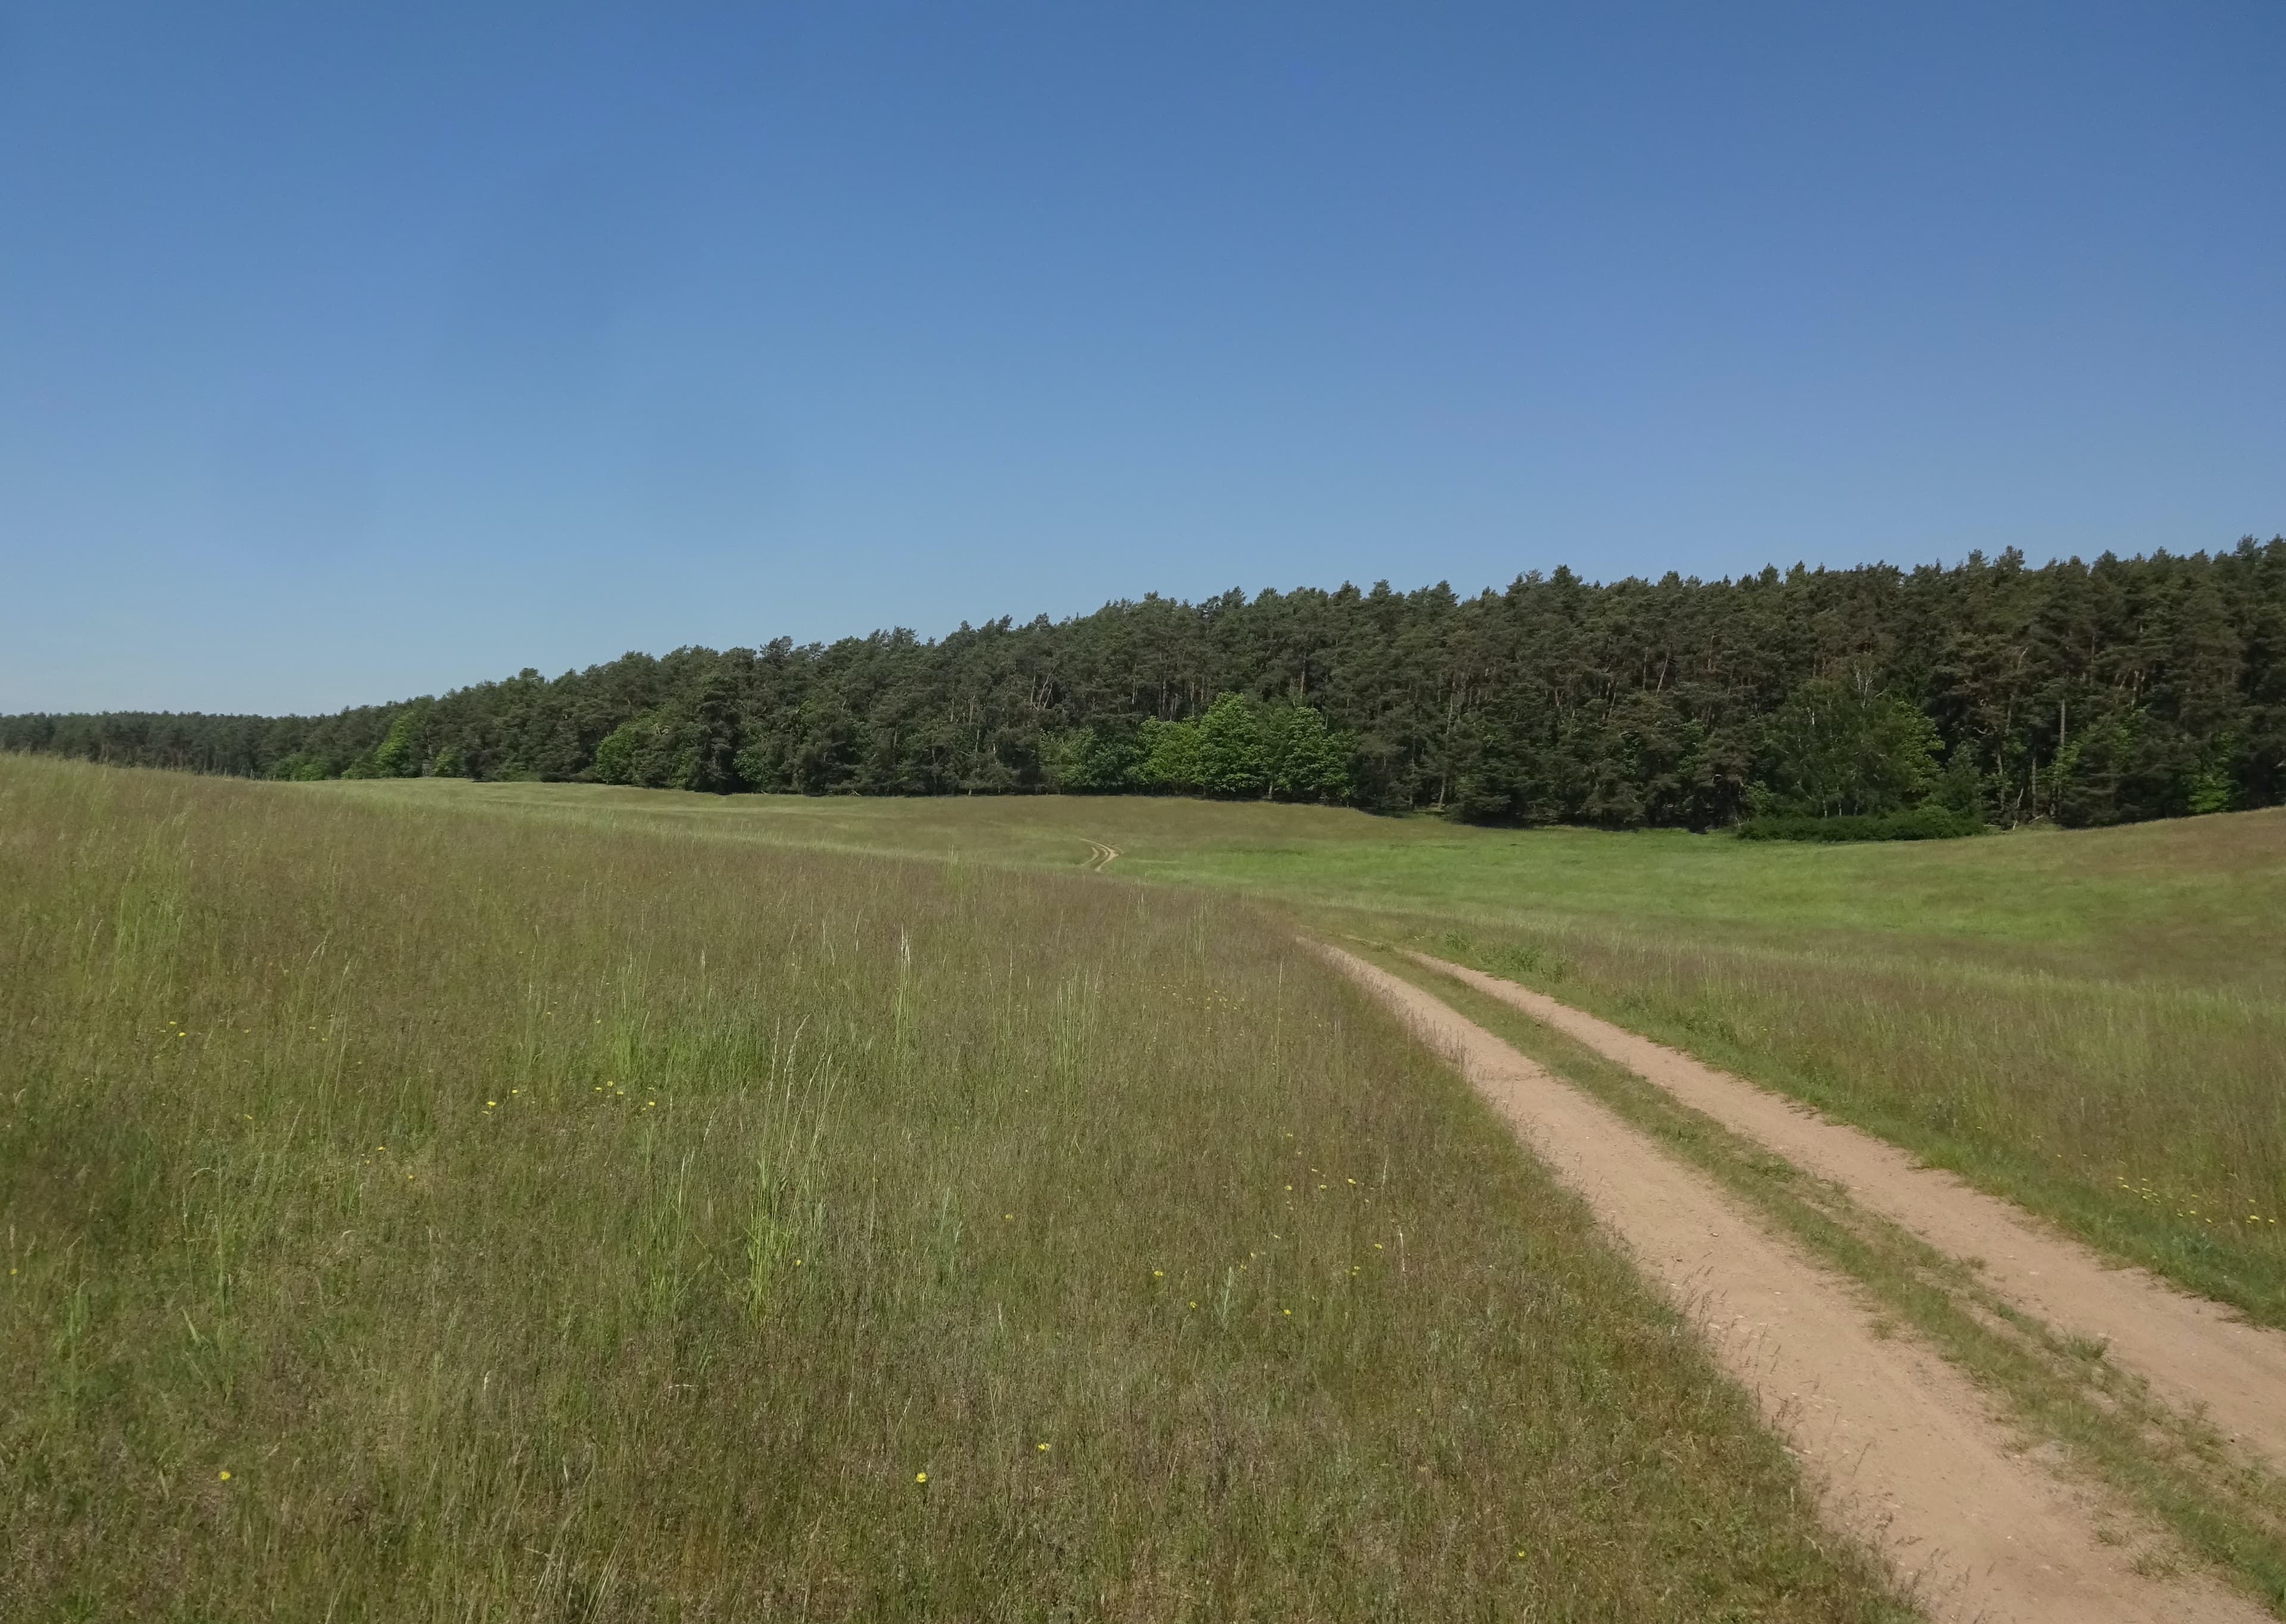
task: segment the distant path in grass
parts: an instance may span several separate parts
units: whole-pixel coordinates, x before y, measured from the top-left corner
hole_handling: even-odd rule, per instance
[[[1100,872],[1108,868],[1121,854],[1117,848],[1092,840],[1087,840],[1086,843],[1091,847],[1092,855],[1086,865],[1091,871]]]
[[[1864,1131],[1820,1116],[1795,1102],[1507,980],[1416,952],[1407,956],[1554,1028],[1818,1179],[1842,1186],[1859,1205],[1903,1226],[1941,1252],[1980,1263],[1979,1277],[1991,1290],[2068,1336],[2102,1341],[2110,1361],[2146,1379],[2154,1393],[2184,1410],[2204,1410],[2209,1423],[2277,1469],[2286,1471],[2286,1333],[2251,1325],[2214,1303],[2190,1296],[2139,1268],[2111,1265],[2078,1242],[2046,1227],[2022,1210]]]
[[[2011,1446],[2010,1434],[1971,1381],[1908,1335],[1884,1332],[1849,1284],[1762,1227],[1705,1175],[1675,1161],[1612,1113],[1418,988],[1344,951],[1320,943],[1318,950],[1446,1053],[1565,1183],[1576,1191],[1706,1336],[1714,1354],[1804,1461],[1835,1519],[1919,1582],[1921,1604],[1944,1624],[2122,1624],[2126,1621],[2255,1620],[2268,1615],[2203,1576],[2149,1577],[2135,1542],[2098,1537],[2097,1525],[2134,1526],[2135,1518],[2098,1492],[2061,1483]]]

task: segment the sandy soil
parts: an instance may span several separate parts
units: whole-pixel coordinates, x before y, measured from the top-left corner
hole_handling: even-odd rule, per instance
[[[2014,1206],[1867,1133],[1817,1116],[1799,1104],[1517,984],[1422,954],[1415,959],[1514,1006],[1659,1085],[1683,1101],[1821,1179],[1843,1186],[1860,1205],[1905,1227],[1941,1251],[1981,1263],[1980,1275],[1995,1292],[2068,1335],[2101,1340],[2112,1362],[2146,1379],[2153,1393],[2186,1410],[2203,1411],[2210,1423],[2274,1468],[2286,1470],[2286,1334],[2251,1325],[2220,1305],[2185,1294],[2144,1270],[2112,1265]]]
[[[1446,1053],[1699,1328],[1720,1362],[1748,1390],[1802,1460],[1834,1521],[1881,1550],[1913,1583],[1933,1618],[1968,1624],[2254,1620],[2266,1615],[2203,1576],[2164,1577],[2152,1542],[2124,1509],[2092,1488],[2064,1484],[2023,1452],[1971,1382],[1909,1336],[1882,1333],[1850,1285],[1762,1226],[1704,1175],[1672,1159],[1595,1100],[1567,1085],[1419,989],[1335,948],[1321,947],[1328,958]]]

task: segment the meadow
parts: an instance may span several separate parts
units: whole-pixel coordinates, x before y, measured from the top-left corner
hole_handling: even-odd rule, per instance
[[[0,1614],[12,1617],[571,1620],[777,1618],[1886,1619],[1912,1612],[1870,1557],[1818,1528],[1792,1462],[1680,1325],[1445,1068],[1295,943],[1273,876],[1207,887],[1117,884],[1118,874],[1289,861],[1217,846],[1253,808],[1138,805],[1137,818],[1203,832],[1163,857],[1122,824],[1111,875],[1084,873],[1055,823],[1087,805],[961,804],[751,803],[544,786],[258,784],[0,757]]]
[[[565,785],[424,783],[336,786],[329,792],[479,806],[601,827],[671,826],[719,840],[902,853],[1066,870],[1091,863],[1091,841],[1119,849],[1112,875],[1247,895],[1318,931],[1425,949],[1519,981],[1817,1105],[2049,1218],[2115,1257],[2143,1264],[2270,1325],[2286,1325],[2286,812],[2226,814],[2092,831],[2028,830],[1963,840],[1846,846],[1763,843],[1669,831],[1500,830],[1321,808],[1129,798],[1041,797],[912,801],[680,795]]]

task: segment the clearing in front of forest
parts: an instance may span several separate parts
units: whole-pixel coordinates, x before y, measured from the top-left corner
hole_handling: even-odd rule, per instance
[[[609,824],[10,758],[0,767],[0,1230],[8,1243],[0,1354],[20,1376],[0,1415],[0,1612],[403,1618],[551,1612],[603,1619],[782,1609],[821,1616],[1373,1617],[1890,1618],[1908,1613],[1872,1557],[1816,1525],[1796,1467],[1680,1322],[1446,1072],[1249,903],[1151,888],[1108,879],[790,851],[636,820]]]

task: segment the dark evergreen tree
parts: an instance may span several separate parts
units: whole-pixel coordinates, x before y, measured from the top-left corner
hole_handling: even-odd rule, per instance
[[[1928,800],[2006,824],[2036,817],[2083,825],[2286,801],[2286,540],[2249,540],[2227,552],[2030,565],[2014,550],[1948,567],[1767,570],[1738,579],[1588,582],[1565,569],[1463,599],[1446,586],[1226,594],[1192,605],[1151,595],[1062,622],[996,620],[927,642],[902,628],[820,645],[638,654],[549,679],[534,670],[437,697],[306,717],[127,713],[0,716],[0,748],[276,779],[424,774],[486,779],[579,779],[695,790],[912,794],[1150,791],[1338,801],[1379,810],[1437,808],[1489,821],[1710,827],[1735,823],[1756,802],[1842,812]]]

